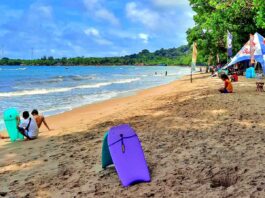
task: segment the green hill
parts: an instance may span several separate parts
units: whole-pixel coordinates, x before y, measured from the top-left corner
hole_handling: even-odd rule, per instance
[[[40,59],[30,60],[15,59],[3,58],[0,61],[0,65],[190,65],[191,61],[191,50],[189,46],[184,45],[177,48],[163,49],[163,48],[154,52],[150,52],[146,48],[137,54],[128,55],[120,57],[104,57],[100,58],[96,57],[83,57],[65,58],[67,57],[59,58],[47,57],[45,56]]]

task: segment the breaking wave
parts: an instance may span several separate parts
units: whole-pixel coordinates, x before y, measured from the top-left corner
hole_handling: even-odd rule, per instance
[[[24,67],[22,68],[0,68],[0,71],[12,71],[25,70],[28,68]]]
[[[27,90],[11,92],[6,92],[0,93],[0,97],[11,97],[17,96],[36,95],[41,95],[53,93],[67,92],[70,91],[77,89],[81,89],[98,88],[114,84],[118,84],[131,83],[140,80],[140,78],[134,78],[132,79],[126,79],[109,82],[96,83],[94,84],[80,85],[73,87],[58,88],[40,89]]]

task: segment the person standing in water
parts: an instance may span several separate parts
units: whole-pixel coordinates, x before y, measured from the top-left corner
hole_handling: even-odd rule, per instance
[[[45,117],[43,115],[39,115],[38,110],[34,109],[31,113],[35,120],[37,124],[38,128],[40,128],[42,124],[43,122],[44,124],[49,131],[51,130],[45,120]]]
[[[167,70],[165,73],[165,76],[167,76]]]

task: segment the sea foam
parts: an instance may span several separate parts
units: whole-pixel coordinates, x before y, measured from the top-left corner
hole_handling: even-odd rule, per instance
[[[55,93],[66,92],[71,91],[75,89],[81,89],[98,88],[114,84],[119,84],[130,83],[141,80],[139,79],[141,78],[134,78],[130,79],[123,79],[115,81],[108,82],[104,82],[92,84],[79,85],[74,87],[55,88],[41,89],[25,90],[21,91],[9,92],[4,92],[0,93],[0,97],[14,97],[18,96],[35,95],[42,95],[46,94]]]

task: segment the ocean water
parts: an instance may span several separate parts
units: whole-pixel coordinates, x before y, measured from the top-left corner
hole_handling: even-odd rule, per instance
[[[30,111],[35,108],[39,110],[43,115],[48,116],[68,111],[76,107],[101,101],[133,93],[138,90],[149,88],[168,83],[177,79],[185,75],[189,74],[191,68],[174,66],[166,67],[160,67],[156,66],[152,67],[128,66],[91,66],[87,67],[83,66],[22,66],[0,66],[0,130],[4,130],[3,111],[8,108],[13,107],[17,108],[21,112],[25,110]],[[165,77],[165,71],[169,73]]]

